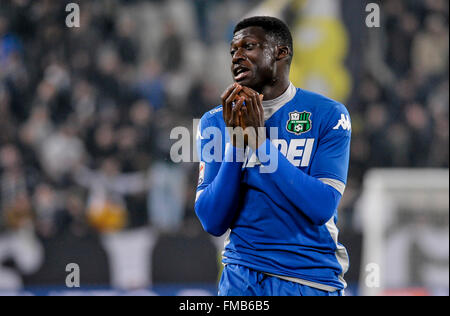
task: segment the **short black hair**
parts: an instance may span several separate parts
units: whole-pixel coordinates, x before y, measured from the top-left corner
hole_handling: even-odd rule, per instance
[[[280,45],[289,46],[291,53],[290,51],[291,58],[293,55],[293,42],[291,33],[287,25],[281,20],[277,18],[269,16],[254,16],[242,20],[234,27],[233,35],[243,29],[250,27],[260,27]]]

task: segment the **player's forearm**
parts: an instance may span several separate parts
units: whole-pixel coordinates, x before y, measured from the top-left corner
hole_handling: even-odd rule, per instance
[[[281,194],[280,204],[286,203],[286,200],[307,217],[316,225],[322,225],[328,222],[331,217],[333,216],[341,198],[341,194],[332,187],[313,177],[308,175],[290,163],[277,149],[268,139],[265,144],[270,147],[271,150],[276,152],[277,166],[273,172],[260,174],[266,179],[275,183]],[[272,162],[270,161],[263,162],[262,158],[262,164],[267,166]]]
[[[230,160],[231,150],[236,151],[236,148],[229,147],[225,154],[225,160],[222,164],[217,175],[214,179],[199,195],[195,204],[195,211],[205,231],[215,236],[220,236],[224,234],[230,226],[238,208],[240,187],[243,162],[226,162]],[[236,155],[233,160],[236,161]],[[242,158],[237,161],[242,161]]]

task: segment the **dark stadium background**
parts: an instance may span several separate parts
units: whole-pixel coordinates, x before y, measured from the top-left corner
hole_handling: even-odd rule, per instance
[[[0,0],[0,293],[26,293],[47,294],[65,290],[66,264],[77,263],[81,271],[81,291],[95,289],[101,295],[109,292],[173,295],[186,294],[214,294],[220,268],[219,260],[222,239],[213,239],[202,230],[193,210],[198,170],[197,163],[172,163],[170,157],[170,131],[177,126],[192,128],[192,120],[218,104],[221,92],[230,83],[228,45],[234,24],[266,1],[239,0],[133,1],[106,0],[92,1],[75,0],[81,11],[80,28],[70,28],[65,25],[67,1]],[[352,265],[346,276],[350,294],[358,294],[363,234],[355,213],[355,203],[360,195],[364,174],[373,167],[448,168],[448,0],[388,0],[381,2],[381,28],[369,29],[365,23],[367,1],[342,0],[338,4],[338,22],[346,32],[346,47],[342,62],[345,69],[331,96],[346,104],[352,117],[353,133],[348,185],[339,210],[340,242],[347,246]],[[293,28],[304,17],[299,9],[306,1],[279,1],[285,5],[279,13]],[[295,70],[300,73],[311,60],[300,60]],[[294,78],[297,83],[307,82],[305,78]]]

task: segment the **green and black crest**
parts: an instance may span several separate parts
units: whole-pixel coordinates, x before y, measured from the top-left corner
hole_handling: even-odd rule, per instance
[[[312,125],[310,117],[311,117],[311,113],[305,111],[300,113],[300,112],[295,111],[289,113],[289,121],[288,119],[286,128],[288,131],[297,135],[307,132],[310,130]]]

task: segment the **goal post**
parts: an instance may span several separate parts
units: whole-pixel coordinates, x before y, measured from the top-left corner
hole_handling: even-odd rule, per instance
[[[358,293],[363,296],[384,295],[448,295],[449,289],[449,169],[397,169],[373,169],[367,172],[364,178],[362,194],[354,207],[360,220],[363,237],[362,257]]]

